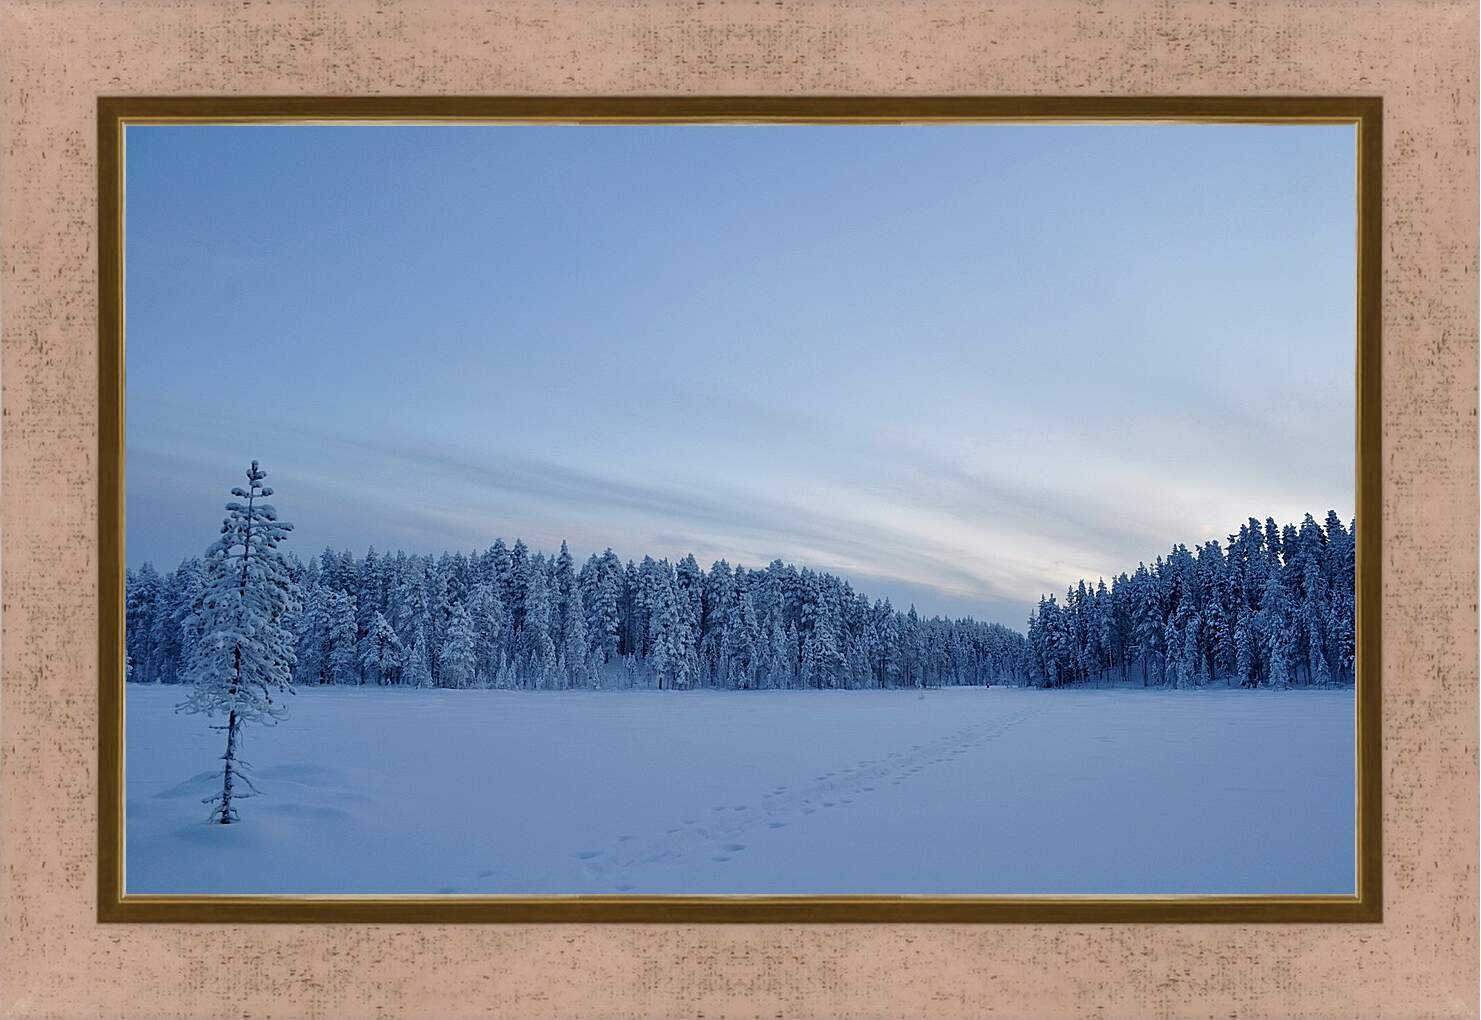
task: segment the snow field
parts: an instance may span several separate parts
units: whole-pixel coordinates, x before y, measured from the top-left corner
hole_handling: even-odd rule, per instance
[[[1193,691],[982,689],[742,692],[571,691],[539,692],[299,688],[283,725],[245,727],[241,752],[262,795],[238,800],[241,825],[210,825],[202,798],[218,790],[224,738],[200,717],[173,713],[186,688],[127,685],[127,891],[134,893],[538,894],[543,893],[916,893],[920,894],[1351,893],[1354,881],[1354,707],[1352,691]]]

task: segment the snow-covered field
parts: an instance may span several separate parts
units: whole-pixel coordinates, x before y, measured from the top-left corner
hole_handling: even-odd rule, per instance
[[[210,825],[201,798],[219,789],[223,736],[196,717],[171,712],[184,688],[130,685],[127,694],[127,891],[134,893],[1351,893],[1354,882],[1354,705],[1352,691],[1301,692],[971,689],[843,692],[530,692],[346,689],[300,689],[284,725],[246,729],[244,751],[262,796],[240,801],[242,825]]]

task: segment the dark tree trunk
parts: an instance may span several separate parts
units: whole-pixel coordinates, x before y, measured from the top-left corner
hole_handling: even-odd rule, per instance
[[[236,752],[236,739],[239,722],[233,709],[229,714],[227,730],[228,734],[226,752],[224,756],[224,768],[223,785],[218,820],[220,824],[229,824],[234,820],[231,802],[234,789],[234,771]]]

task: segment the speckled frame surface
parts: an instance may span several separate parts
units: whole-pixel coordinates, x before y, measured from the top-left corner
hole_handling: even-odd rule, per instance
[[[15,0],[0,7],[0,413],[0,668],[0,1017],[739,1016],[1475,1017],[1477,1010],[1477,5],[1465,2],[1168,4],[1141,2],[721,3],[583,2],[270,4],[149,0],[123,5]],[[97,220],[94,139],[98,95],[769,95],[1378,95],[1384,99],[1383,606],[1384,921],[1378,925],[499,925],[98,925],[96,921],[97,741]]]

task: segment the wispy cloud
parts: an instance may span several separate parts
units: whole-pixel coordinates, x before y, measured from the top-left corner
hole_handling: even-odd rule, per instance
[[[497,448],[473,448],[427,437],[371,438],[318,432],[303,423],[277,419],[254,427],[250,445],[272,451],[273,478],[293,508],[307,552],[319,544],[401,546],[425,551],[484,547],[496,537],[520,537],[547,549],[564,539],[585,552],[612,545],[624,556],[697,554],[705,563],[716,558],[758,566],[777,558],[843,574],[871,595],[921,603],[926,611],[969,613],[1019,624],[1033,600],[1078,578],[1127,568],[1178,540],[1195,541],[1202,536],[1164,534],[1155,520],[1121,507],[988,475],[898,439],[875,441],[833,437],[828,443],[836,471],[796,499],[773,493],[770,479],[656,468],[640,479]],[[208,494],[227,483],[216,455],[181,455],[177,435],[173,450],[155,447],[147,437],[130,446],[140,492],[162,488],[173,497],[199,492],[201,512],[218,513]],[[203,407],[175,410],[195,427],[201,451],[212,449],[230,422]],[[162,541],[143,519],[130,524],[144,554]],[[181,530],[171,521],[166,534],[175,542]]]
[[[158,128],[131,135],[128,159],[129,558],[172,561],[205,545],[219,522],[221,496],[250,457],[268,465],[301,552],[321,547],[475,548],[502,534],[548,548],[565,538],[576,548],[761,563],[777,557],[849,576],[871,594],[1020,624],[1038,595],[1228,531],[1250,514],[1351,513],[1353,133],[1350,127],[974,127],[938,128],[535,129]],[[251,351],[252,378],[220,351]],[[1098,192],[1085,191],[1084,167],[1097,167]]]

